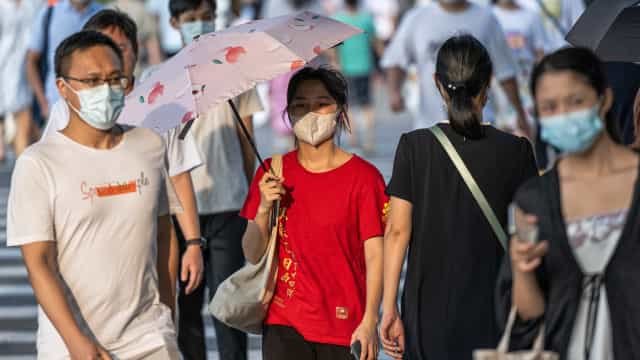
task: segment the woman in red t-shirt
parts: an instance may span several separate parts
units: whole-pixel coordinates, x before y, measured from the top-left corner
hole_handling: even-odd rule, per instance
[[[279,219],[278,255],[279,259],[278,278],[274,296],[266,318],[263,336],[263,356],[264,360],[309,359],[352,359],[349,346],[358,341],[362,344],[362,359],[376,359],[378,351],[376,329],[382,285],[382,240],[387,202],[384,180],[376,168],[358,156],[346,152],[336,144],[335,136],[348,127],[346,82],[339,72],[325,68],[303,68],[290,79],[287,96],[287,113],[296,137],[297,149],[283,156],[283,175],[280,179],[259,169],[252,183],[247,200],[241,214],[258,227],[263,235],[258,239],[246,237],[243,241],[244,254],[250,262],[257,262],[264,253],[268,238],[268,223],[269,213],[275,201],[280,200],[287,213]]]

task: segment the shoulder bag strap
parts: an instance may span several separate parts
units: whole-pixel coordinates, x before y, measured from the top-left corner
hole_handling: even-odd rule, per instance
[[[501,245],[506,251],[508,236],[502,227],[489,203],[462,159],[461,158],[453,145],[441,129],[437,125],[430,128],[429,129],[436,137],[441,144],[453,163],[477,202],[486,218],[491,226]]]
[[[271,172],[278,177],[282,177],[283,171],[283,155],[273,155],[271,161]],[[271,215],[270,219],[269,228],[271,229],[277,225],[277,220],[279,215],[280,209],[280,201],[277,201],[274,205]]]
[[[542,0],[536,0],[537,3],[540,8],[544,14],[552,23],[556,30],[560,32],[560,33],[563,37],[567,34],[567,30],[560,24],[560,20],[555,16],[554,16],[546,5]]]

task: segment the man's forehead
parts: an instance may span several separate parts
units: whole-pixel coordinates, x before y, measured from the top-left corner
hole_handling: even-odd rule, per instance
[[[71,69],[75,68],[76,71],[87,73],[106,70],[107,72],[116,71],[121,71],[121,64],[115,52],[107,46],[101,45],[97,45],[88,48],[75,50],[71,55],[70,60]]]

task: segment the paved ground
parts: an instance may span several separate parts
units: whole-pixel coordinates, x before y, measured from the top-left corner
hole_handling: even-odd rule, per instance
[[[13,162],[10,158],[4,165],[0,166],[0,360],[19,360],[35,358],[36,304],[18,249],[6,248],[6,203],[9,190],[10,176]],[[377,148],[375,154],[366,158],[377,165],[387,181],[391,173],[393,156],[400,134],[410,127],[408,116],[392,116],[386,108],[382,94],[378,92],[376,106],[378,116],[377,139]],[[268,127],[263,127],[257,130],[258,145],[263,155],[268,158],[273,152],[272,141],[273,135]],[[205,315],[207,330],[207,341],[210,352],[210,359],[218,359],[216,351],[215,334],[209,318]],[[260,359],[260,337],[250,337],[250,359]],[[347,139],[343,139],[343,143],[347,143]],[[356,148],[352,151],[358,152]]]

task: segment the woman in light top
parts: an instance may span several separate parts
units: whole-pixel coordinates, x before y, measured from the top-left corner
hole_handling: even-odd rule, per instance
[[[551,170],[539,178],[533,179],[518,190],[515,201],[519,209],[516,213],[516,222],[524,229],[537,227],[539,241],[525,241],[522,236],[511,239],[510,262],[506,261],[499,285],[503,317],[514,304],[517,308],[518,318],[511,342],[515,348],[529,347],[541,324],[545,324],[545,342],[548,349],[558,352],[563,359],[640,359],[640,233],[640,183],[638,179],[639,157],[637,153],[620,144],[615,121],[610,112],[613,100],[612,91],[608,88],[601,61],[588,49],[567,48],[547,56],[534,70],[531,83],[543,139],[561,151],[563,155]]]

